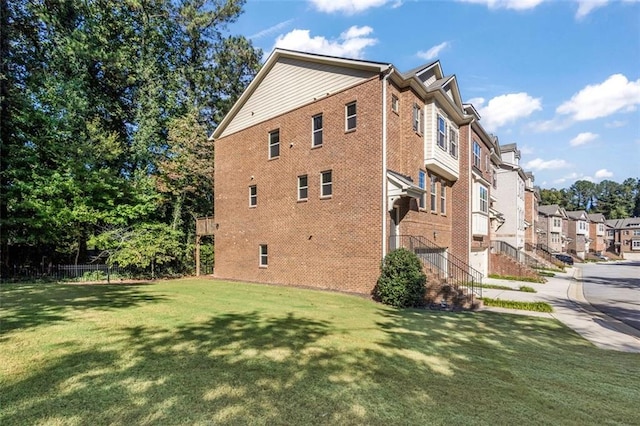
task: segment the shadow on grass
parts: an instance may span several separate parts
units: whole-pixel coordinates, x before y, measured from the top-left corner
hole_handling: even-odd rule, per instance
[[[0,287],[0,303],[2,307],[0,331],[0,336],[4,336],[12,331],[70,319],[75,311],[87,309],[112,310],[132,307],[147,303],[156,303],[165,299],[164,297],[147,293],[144,287],[149,284],[124,285],[89,285],[67,284],[7,284],[3,283]]]
[[[630,421],[629,412],[620,412],[606,400],[618,397],[625,405],[638,396],[624,388],[583,389],[585,381],[619,380],[617,368],[602,351],[598,351],[569,330],[554,321],[525,317],[511,317],[492,313],[460,314],[424,311],[398,311],[380,307],[373,341],[366,330],[337,329],[331,321],[312,319],[293,312],[276,316],[257,311],[242,313],[224,312],[197,323],[172,327],[131,326],[111,331],[111,346],[73,352],[51,360],[43,368],[2,389],[2,424],[74,423],[83,424],[389,424],[496,423],[496,419],[513,423],[534,420],[539,423],[587,423],[600,419],[624,423]],[[625,365],[626,373],[638,372],[638,362]],[[594,378],[593,368],[601,370]]]

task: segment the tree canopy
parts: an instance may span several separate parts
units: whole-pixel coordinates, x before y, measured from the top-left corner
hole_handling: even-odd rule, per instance
[[[604,180],[599,183],[583,180],[577,181],[567,189],[540,189],[541,205],[557,204],[570,211],[579,210],[584,210],[590,213],[602,213],[608,219],[617,219],[631,217],[640,217],[640,178],[627,178],[621,183],[609,180]]]
[[[194,217],[213,213],[213,145],[207,138],[259,69],[262,53],[243,37],[229,33],[228,26],[240,16],[245,0],[56,0],[48,1],[0,0],[0,89],[1,185],[0,216],[3,267],[16,260],[11,251],[23,246],[38,255],[86,261],[87,243],[104,233],[124,235],[132,230],[150,235],[168,227],[175,244],[170,246],[184,254],[192,235]]]

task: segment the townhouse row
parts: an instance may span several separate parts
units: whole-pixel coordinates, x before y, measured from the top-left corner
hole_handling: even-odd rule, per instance
[[[610,253],[628,259],[640,260],[640,218],[633,218],[608,220],[601,213],[589,214],[584,210],[574,211],[567,211],[556,204],[539,206],[539,214],[536,226],[538,234],[538,245],[553,253],[567,253],[575,256],[580,259],[585,259],[589,253],[600,255]]]
[[[498,138],[483,129],[480,116],[472,104],[463,104],[455,75],[445,75],[438,61],[401,73],[390,63],[339,58],[275,48],[265,64],[211,136],[215,146],[215,276],[222,278],[323,288],[370,294],[378,278],[381,261],[389,251],[402,246],[412,250],[446,277],[461,276],[460,281],[473,280],[509,266],[500,251],[522,251],[537,243],[535,228],[539,196],[533,185],[533,175],[519,167],[520,153],[515,144],[500,145]]]

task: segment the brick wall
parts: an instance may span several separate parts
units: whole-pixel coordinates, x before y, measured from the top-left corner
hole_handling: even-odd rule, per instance
[[[521,264],[505,255],[496,253],[490,253],[489,264],[489,269],[491,274],[496,274],[505,276],[509,275],[512,276],[536,278],[539,277],[533,270],[525,265]]]
[[[378,276],[382,250],[381,241],[381,169],[381,81],[376,77],[356,86],[221,139],[215,141],[215,219],[218,224],[216,235],[216,277],[251,281],[310,286],[365,293],[371,292]],[[323,146],[311,148],[312,116],[323,113]],[[357,126],[355,131],[345,132],[345,104],[357,101]],[[268,133],[276,128],[280,130],[280,157],[268,160]],[[320,198],[320,172],[332,170],[333,195],[326,199]],[[302,202],[297,199],[298,176],[307,174],[308,178],[308,199]],[[268,267],[259,267],[259,244],[266,244],[268,248]],[[257,207],[249,208],[249,185],[257,185]]]

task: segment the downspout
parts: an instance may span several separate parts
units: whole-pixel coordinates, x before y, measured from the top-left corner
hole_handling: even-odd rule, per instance
[[[467,259],[470,266],[471,264],[471,246],[473,237],[472,236],[473,232],[472,228],[473,220],[473,216],[474,190],[473,185],[474,185],[472,168],[471,163],[471,153],[473,148],[472,145],[472,135],[473,131],[472,126],[475,119],[474,117],[468,125],[467,157],[468,187],[468,217],[467,230],[468,234],[467,239]],[[491,188],[487,188],[487,200],[488,206],[490,202],[489,192]],[[487,239],[489,239],[490,231],[490,222],[489,222]]]
[[[394,69],[391,65],[385,70],[385,74],[382,80],[382,198],[381,202],[382,210],[381,216],[382,234],[382,259],[385,258],[387,251],[386,245],[387,241],[386,225],[387,209],[387,131],[387,89],[388,79]]]

